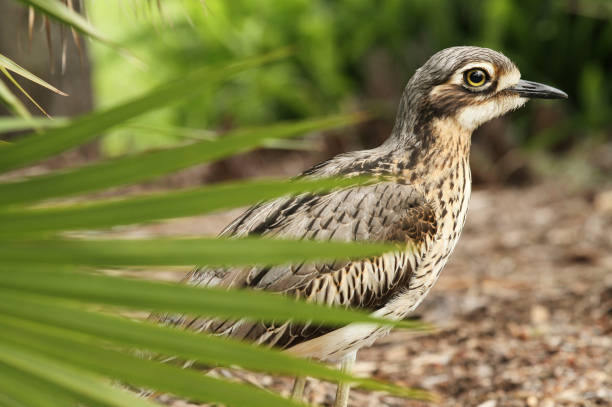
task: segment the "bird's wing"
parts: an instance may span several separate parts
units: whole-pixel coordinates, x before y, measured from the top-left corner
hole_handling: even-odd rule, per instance
[[[354,187],[319,195],[307,194],[289,198],[282,198],[254,206],[226,228],[224,236],[245,236],[253,234],[284,238],[351,241],[390,241],[399,243],[398,251],[378,257],[351,261],[342,260],[331,263],[307,263],[266,267],[250,267],[219,269],[199,268],[187,276],[187,283],[195,285],[212,285],[231,288],[250,288],[282,293],[324,304],[374,309],[379,308],[402,288],[407,286],[413,267],[435,237],[437,226],[434,209],[413,187],[393,182],[383,182],[373,185]],[[329,331],[327,327],[298,325],[288,322],[278,325],[258,322],[221,320],[198,317],[166,316],[162,321],[192,328],[283,347],[287,347]],[[406,250],[406,244],[410,244],[413,250]]]
[[[303,196],[276,208],[276,212],[263,224],[253,229],[254,233],[267,237],[346,241],[394,241],[402,243],[409,241],[418,245],[425,242],[427,235],[435,233],[435,221],[433,208],[412,187],[391,182],[385,182],[374,185],[350,188],[322,195]],[[323,276],[344,269],[344,265],[356,263],[343,260],[329,264],[309,263],[288,266],[284,265],[271,267],[234,270],[226,280],[231,286],[248,287],[277,292],[288,292],[303,296],[302,288]]]

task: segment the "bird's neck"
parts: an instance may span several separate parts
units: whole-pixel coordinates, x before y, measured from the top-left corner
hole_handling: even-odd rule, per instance
[[[463,173],[469,169],[469,156],[472,131],[464,128],[452,116],[441,119],[433,119],[428,124],[416,129],[407,129],[403,132],[392,136],[394,145],[401,145],[395,150],[399,153],[397,171],[399,176],[405,179],[409,184],[426,183],[437,183],[458,173]]]

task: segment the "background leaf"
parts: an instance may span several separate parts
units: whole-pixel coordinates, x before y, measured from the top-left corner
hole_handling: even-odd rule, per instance
[[[204,264],[211,265],[278,264],[302,260],[328,260],[340,257],[367,257],[376,255],[393,248],[395,246],[381,243],[348,243],[336,241],[327,242],[304,240],[284,240],[256,238],[234,239],[223,239],[205,238],[199,239],[81,240],[73,239],[54,239],[35,241],[3,241],[0,247],[0,256],[5,264],[69,264],[98,266],[103,265],[155,265],[159,266]]]
[[[58,197],[147,180],[197,164],[211,161],[249,150],[271,139],[296,136],[305,132],[344,126],[363,120],[364,115],[360,114],[333,116],[290,123],[283,123],[259,128],[235,130],[215,140],[199,142],[184,146],[106,161],[70,171],[53,173],[18,182],[0,183],[0,205],[23,203],[54,197]],[[58,134],[74,133],[79,134],[87,130],[79,125],[69,125],[63,133],[61,128],[52,130],[45,134],[45,139],[51,139]],[[8,161],[12,161],[9,154],[15,154],[14,144],[5,149],[0,157],[0,167],[3,157]],[[55,148],[55,142],[49,141],[50,148]],[[20,153],[18,148],[16,159],[21,160]],[[27,144],[21,151],[29,151]]]
[[[117,316],[124,313],[141,316],[143,312],[179,313],[235,319],[284,320],[341,325],[349,323],[385,324],[423,331],[427,326],[412,321],[383,321],[363,312],[302,302],[277,294],[249,291],[231,291],[105,275],[109,273],[137,272],[129,266],[176,270],[175,265],[207,264],[217,266],[269,264],[376,256],[399,246],[377,243],[359,243],[237,239],[182,239],[100,240],[67,238],[65,232],[95,235],[95,229],[187,216],[250,204],[282,195],[326,191],[371,181],[364,178],[286,181],[264,180],[222,184],[128,198],[71,203],[51,200],[154,179],[197,164],[215,161],[261,146],[311,148],[307,142],[289,143],[281,140],[301,134],[353,124],[365,118],[363,114],[339,115],[288,121],[266,126],[237,128],[230,123],[223,135],[215,128],[214,136],[170,126],[165,131],[179,134],[182,146],[92,163],[79,168],[54,170],[51,161],[37,168],[49,173],[31,176],[31,165],[78,147],[113,128],[161,131],[154,123],[147,128],[133,119],[139,116],[190,98],[221,84],[230,88],[250,79],[247,71],[289,54],[285,48],[271,46],[279,51],[236,61],[234,57],[193,70],[129,100],[75,119],[52,121],[31,119],[18,100],[0,95],[27,119],[0,120],[0,132],[32,129],[36,132],[11,138],[0,154],[0,173],[23,169],[7,176],[0,184],[0,325],[0,382],[0,405],[152,406],[152,400],[134,397],[139,388],[150,388],[184,398],[240,406],[270,406],[301,405],[268,391],[205,376],[201,371],[180,366],[182,361],[193,361],[202,366],[234,366],[278,374],[308,374],[325,380],[350,381],[363,388],[427,400],[430,394],[368,379],[358,378],[314,362],[226,338],[212,337]],[[73,11],[72,3],[53,0],[20,0],[49,16],[98,40],[110,43],[91,23]],[[0,54],[0,68],[17,85],[9,70],[52,90],[61,91]],[[98,270],[105,265],[119,265],[122,270]],[[223,94],[209,103],[222,106]],[[155,65],[159,78],[163,77],[163,65]],[[48,38],[51,24],[44,17]],[[296,106],[308,99],[294,100]]]
[[[82,374],[89,370],[98,374],[112,376],[131,384],[138,386],[155,388],[194,400],[216,402],[231,406],[298,406],[303,404],[291,401],[264,390],[245,385],[208,377],[192,370],[184,369],[168,364],[163,364],[140,358],[112,350],[91,345],[75,336],[70,338],[52,329],[19,321],[14,322],[4,317],[0,322],[0,327],[8,332],[0,341],[0,360],[7,361],[21,368],[29,368],[41,375],[43,367],[47,367],[44,377],[48,380],[56,373],[59,377],[54,380],[62,379],[62,385],[77,390],[87,389],[91,398],[102,401],[108,404],[121,406],[128,402],[135,406],[151,406],[151,403],[120,390],[101,383],[96,387],[93,382],[86,389],[78,383],[81,378],[77,376],[62,378],[62,372],[69,376],[75,373]],[[31,369],[32,362],[41,364],[35,369]],[[5,350],[12,355],[1,355]]]
[[[157,109],[196,91],[200,88],[202,83],[220,81],[228,78],[246,69],[252,68],[280,57],[284,53],[276,53],[261,57],[249,59],[221,67],[200,69],[185,77],[163,85],[138,98],[118,106],[97,112],[75,120],[67,126],[48,130],[46,137],[30,136],[7,147],[0,156],[0,172],[10,170],[28,165],[86,142],[105,130],[113,126],[151,110]]]
[[[110,343],[128,348],[146,349],[164,355],[173,355],[184,360],[192,360],[208,366],[239,366],[257,371],[263,370],[280,374],[307,375],[329,380],[349,380],[362,388],[389,392],[400,396],[416,398],[427,398],[426,394],[368,379],[358,378],[316,362],[294,357],[279,351],[260,347],[224,338],[169,328],[81,310],[49,299],[35,298],[25,298],[17,293],[5,291],[7,302],[0,304],[0,313],[13,317],[68,330],[78,333],[92,343]]]
[[[0,66],[1,66],[25,78],[54,92],[63,96],[68,96],[68,95],[40,78],[24,68],[20,66],[10,59],[4,55],[0,54]]]
[[[217,184],[193,189],[155,194],[120,200],[46,208],[38,208],[20,211],[16,210],[0,211],[0,222],[3,226],[0,235],[15,237],[53,231],[101,228],[125,224],[145,222],[166,218],[175,218],[207,213],[217,210],[238,207],[281,196],[307,192],[318,193],[332,189],[365,184],[370,179],[353,177],[349,179],[326,179],[290,181],[282,180],[264,180]]]
[[[0,361],[16,369],[24,371],[38,379],[33,383],[33,388],[38,387],[40,380],[44,383],[54,383],[55,392],[65,392],[78,394],[78,398],[90,405],[97,406],[122,406],[151,407],[152,403],[147,402],[111,385],[99,374],[91,373],[91,370],[72,366],[60,359],[49,357],[39,351],[33,351],[23,343],[29,340],[36,341],[34,336],[20,335],[16,341],[17,332],[12,326],[7,333],[0,338]],[[54,404],[58,401],[52,399],[49,404]],[[66,348],[64,352],[70,354],[70,349]],[[3,324],[3,331],[8,327]],[[40,338],[38,332],[36,336]]]
[[[61,125],[65,125],[68,120],[65,118],[55,117],[51,119],[47,118],[33,117],[25,119],[18,117],[1,116],[0,119],[0,134],[10,132],[29,130],[35,128],[39,128],[56,127]]]
[[[234,318],[246,317],[251,319],[276,320],[313,321],[335,325],[353,322],[378,323],[422,330],[427,329],[425,324],[412,321],[394,321],[377,319],[364,312],[301,302],[276,294],[250,290],[242,291],[231,291],[206,287],[199,287],[105,276],[99,276],[60,272],[27,273],[9,272],[5,269],[0,275],[1,288],[28,292],[39,295],[61,297],[79,301],[83,303],[110,305],[150,311],[183,313]],[[38,279],[28,284],[34,278]]]
[[[83,17],[63,3],[58,0],[18,0],[26,5],[31,6],[43,13],[79,31],[80,32],[105,43],[111,43],[111,41],[95,27]]]
[[[43,113],[45,116],[50,117],[46,111],[32,98],[28,92],[26,92],[24,88],[17,82],[6,68],[0,65],[0,72],[2,72],[9,81],[12,82],[15,87],[24,95],[25,95],[28,100],[37,107],[39,111]]]
[[[0,80],[0,101],[11,111],[17,115],[23,118],[30,118],[31,115],[25,106],[21,102],[9,89],[4,82]]]

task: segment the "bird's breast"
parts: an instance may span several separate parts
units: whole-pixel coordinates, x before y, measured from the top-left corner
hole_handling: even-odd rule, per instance
[[[409,249],[405,252],[387,253],[381,260],[387,273],[399,273],[412,271],[412,275],[405,287],[385,305],[372,314],[376,316],[393,319],[403,319],[419,305],[438,278],[458,240],[465,221],[471,190],[471,177],[466,160],[465,166],[456,173],[445,178],[440,186],[432,189],[429,198],[437,207],[438,231],[435,236],[427,245],[427,249],[418,257]],[[374,324],[351,324],[324,335],[297,345],[289,349],[290,354],[307,357],[315,357],[331,361],[338,361],[345,355],[364,346],[368,346],[378,338],[387,334],[391,328],[378,326]],[[439,191],[444,191],[440,196]]]
[[[471,176],[469,166],[467,162],[449,176],[439,181],[428,195],[435,204],[438,222],[438,231],[423,253],[411,264],[413,272],[408,284],[404,291],[387,304],[384,314],[389,317],[400,319],[405,317],[417,307],[423,300],[436,281],[458,242],[462,230],[465,223],[471,191]]]

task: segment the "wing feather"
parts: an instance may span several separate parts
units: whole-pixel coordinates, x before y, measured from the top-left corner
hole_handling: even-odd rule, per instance
[[[391,241],[397,243],[399,251],[385,254],[379,257],[356,260],[340,260],[330,263],[308,263],[262,267],[250,267],[219,269],[198,268],[186,277],[186,282],[193,285],[211,285],[232,288],[249,288],[282,293],[322,304],[363,308],[375,310],[381,307],[395,295],[408,287],[412,271],[411,266],[416,264],[436,235],[436,221],[434,208],[411,186],[388,181],[372,185],[349,188],[319,195],[307,194],[281,198],[253,206],[221,232],[223,236],[242,237],[253,235],[283,238],[352,241]],[[247,321],[231,321],[197,317],[168,315],[159,317],[162,322],[181,325],[189,328],[285,348],[327,333],[335,328],[309,324],[301,325],[285,322],[278,324]],[[408,244],[412,247],[412,251],[405,250]]]

